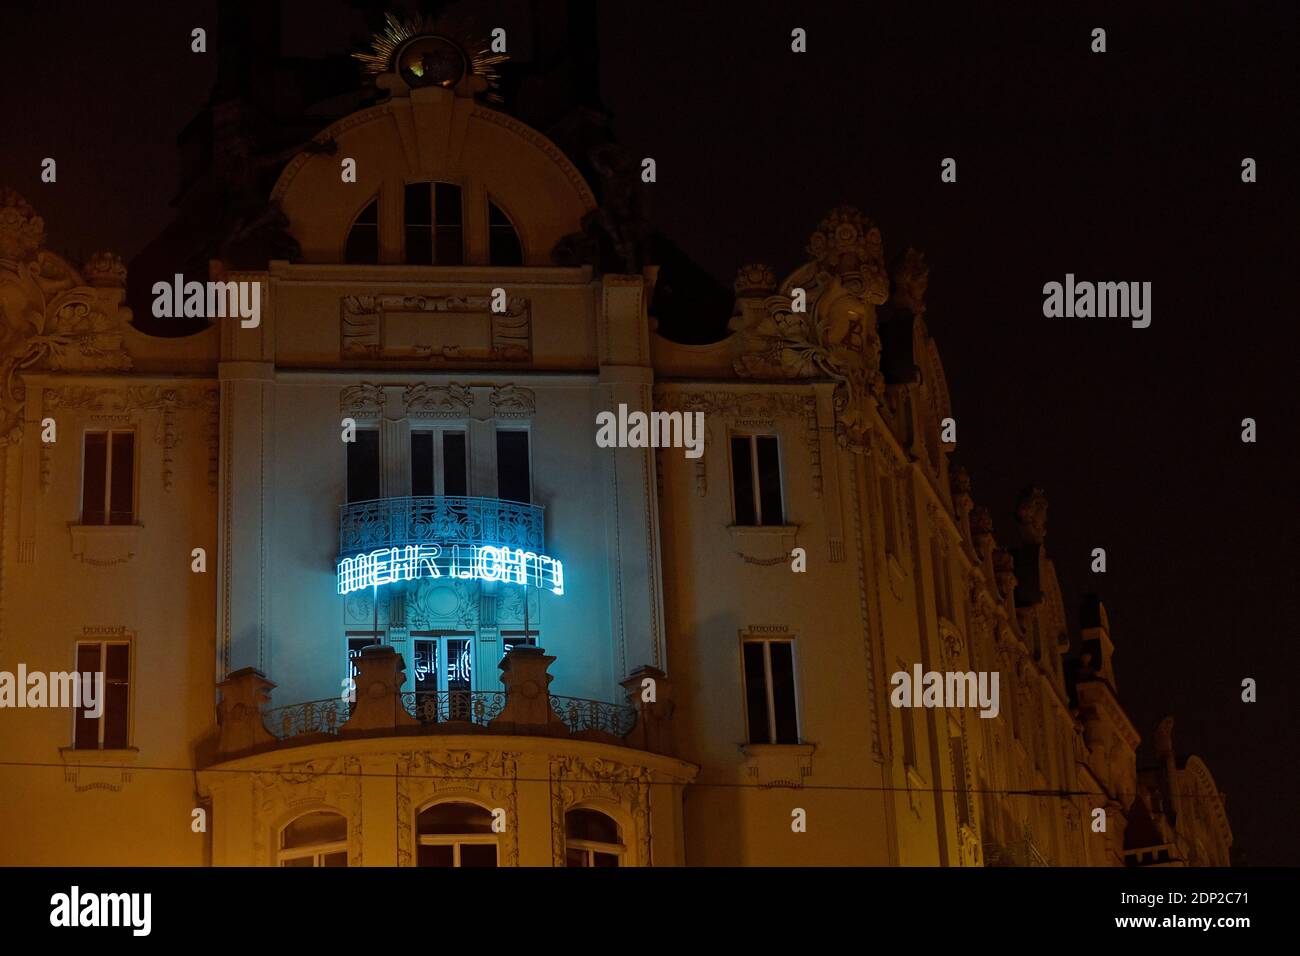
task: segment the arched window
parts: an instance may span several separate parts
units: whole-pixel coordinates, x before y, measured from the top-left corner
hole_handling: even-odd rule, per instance
[[[498,863],[498,839],[492,828],[492,814],[486,809],[477,805],[463,802],[445,802],[430,806],[420,813],[417,821],[418,845],[417,865],[423,867],[496,867]]]
[[[379,264],[378,217],[378,199],[376,198],[365,207],[353,222],[348,234],[345,249],[344,262],[350,264]]]
[[[348,859],[347,846],[347,819],[340,814],[330,811],[316,811],[300,816],[285,826],[281,832],[278,862],[281,867],[346,867]]]
[[[488,205],[489,237],[489,261],[490,265],[511,266],[523,266],[523,255],[518,233],[505,213],[496,203],[489,200]]]
[[[404,200],[405,263],[411,264],[462,265],[464,260],[462,190],[458,185],[440,182],[418,182],[406,184]]]
[[[617,867],[622,865],[625,849],[623,845],[618,824],[610,817],[597,811],[586,809],[574,809],[565,814],[566,836],[566,867]]]

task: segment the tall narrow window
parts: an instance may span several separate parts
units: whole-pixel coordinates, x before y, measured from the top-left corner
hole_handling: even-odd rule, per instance
[[[489,235],[489,261],[491,265],[518,266],[523,264],[522,249],[517,232],[507,216],[495,203],[489,200],[488,205]]]
[[[77,679],[81,689],[81,706],[75,714],[74,747],[78,749],[123,749],[129,746],[129,708],[130,645],[125,642],[82,642],[77,644]],[[94,700],[96,675],[103,674],[100,689],[102,700]]]
[[[498,495],[500,499],[527,503],[531,502],[531,485],[529,465],[529,436],[526,431],[498,430],[496,434],[497,448]]]
[[[434,431],[417,431],[411,433],[411,452],[412,496],[440,495],[463,496],[468,495],[467,449],[465,432],[441,429]]]
[[[364,208],[354,221],[348,233],[345,247],[344,262],[350,264],[379,264],[378,217],[378,199],[374,199]]]
[[[624,848],[617,823],[607,815],[594,810],[574,809],[565,813],[566,845],[566,867],[617,867],[621,865]]]
[[[349,502],[368,501],[381,497],[380,486],[380,438],[378,429],[358,429],[355,435],[355,441],[346,443],[347,453],[347,496]]]
[[[781,525],[784,521],[779,452],[776,436],[752,435],[732,435],[731,443],[733,494],[735,509],[735,524],[744,526]]]
[[[472,720],[473,652],[473,632],[411,631],[414,667],[413,674],[416,696],[416,716],[426,722],[453,720]]]
[[[133,431],[86,432],[84,441],[82,507],[82,524],[132,524],[134,520],[134,485],[135,463]]]
[[[503,656],[516,646],[537,647],[538,631],[530,629],[526,631],[520,630],[504,630],[500,632]]]
[[[421,867],[494,867],[498,866],[497,849],[498,839],[492,828],[493,815],[485,808],[464,802],[447,802],[434,805],[421,812],[417,820],[418,842],[417,865]],[[507,825],[513,825],[513,821],[507,821]]]
[[[281,867],[347,867],[347,819],[340,814],[328,811],[317,811],[304,814],[287,825],[281,833],[278,861]]]
[[[954,780],[953,785],[956,804],[958,823],[967,825],[971,824],[971,816],[970,795],[967,789],[966,772],[966,751],[964,738],[957,735],[950,737],[950,747],[952,756]]]
[[[431,183],[424,182],[408,184],[405,188],[404,201],[405,262],[409,264],[430,264],[433,260],[433,212]]]
[[[463,224],[462,191],[460,186],[447,183],[435,183],[436,243],[434,262],[439,265],[459,265],[463,263]]]
[[[742,644],[745,693],[749,743],[759,744],[795,744],[799,742],[794,673],[793,640],[747,640]]]

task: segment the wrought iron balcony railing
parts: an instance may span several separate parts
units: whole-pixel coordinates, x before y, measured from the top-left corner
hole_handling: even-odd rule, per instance
[[[507,693],[499,691],[441,691],[437,692],[403,692],[401,698],[405,711],[425,725],[457,721],[465,721],[485,727],[500,715],[506,704]],[[339,698],[328,698],[263,711],[263,724],[272,735],[283,741],[294,737],[318,734],[336,735],[344,727],[351,713],[351,704]],[[579,734],[585,731],[600,731],[620,738],[630,734],[638,716],[634,707],[592,700],[550,695],[551,708],[561,719],[571,734]]]
[[[493,498],[450,496],[387,498],[348,503],[340,506],[339,555],[346,556],[382,548],[428,544],[453,545],[488,545],[540,552],[544,549],[544,511],[543,506]]]
[[[634,707],[584,699],[550,695],[550,707],[563,721],[572,734],[590,730],[600,731],[618,737],[624,737],[634,728],[637,715]]]

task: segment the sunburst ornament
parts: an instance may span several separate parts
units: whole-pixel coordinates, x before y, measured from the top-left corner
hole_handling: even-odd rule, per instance
[[[439,86],[455,90],[463,95],[482,94],[484,100],[499,103],[503,100],[497,89],[500,79],[496,65],[509,59],[507,53],[493,53],[488,42],[430,17],[412,17],[403,22],[390,13],[385,15],[387,27],[372,38],[372,53],[354,53],[353,57],[362,62],[367,73],[375,74],[395,73],[410,87]]]

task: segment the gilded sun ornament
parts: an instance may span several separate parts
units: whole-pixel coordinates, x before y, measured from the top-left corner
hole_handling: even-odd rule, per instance
[[[484,100],[499,103],[503,100],[497,89],[500,79],[496,65],[509,59],[507,54],[493,52],[489,43],[428,17],[413,17],[401,22],[393,14],[386,14],[387,27],[372,38],[372,53],[353,53],[364,65],[366,72],[374,74],[397,73],[409,87],[439,86],[468,94],[481,93]]]

